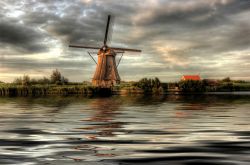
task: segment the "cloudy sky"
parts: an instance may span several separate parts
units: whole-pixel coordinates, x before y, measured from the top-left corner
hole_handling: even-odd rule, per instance
[[[142,49],[142,53],[133,53],[127,52],[124,56],[119,68],[120,75],[123,80],[138,80],[143,77],[158,77],[163,81],[173,81],[178,80],[182,74],[199,74],[204,78],[221,78],[229,76],[234,79],[241,79],[250,80],[250,0],[128,0],[124,1],[110,0],[0,0],[0,81],[11,82],[15,78],[27,74],[34,78],[49,76],[52,70],[56,68],[72,81],[91,81],[95,68],[95,64],[87,54],[90,50],[71,48],[67,47],[69,43],[80,44],[92,46],[101,46],[103,41],[106,21],[108,13],[115,16],[112,37],[111,46]]]

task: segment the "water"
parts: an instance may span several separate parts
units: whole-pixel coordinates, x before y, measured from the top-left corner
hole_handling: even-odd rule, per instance
[[[39,164],[49,165],[60,164],[88,164],[92,165],[135,164],[249,164],[250,160],[250,93],[241,94],[224,94],[217,95],[188,95],[184,96],[176,95],[144,97],[142,96],[116,96],[104,98],[86,98],[68,97],[62,98],[58,97],[44,98],[0,98],[0,164],[21,164],[26,165]]]

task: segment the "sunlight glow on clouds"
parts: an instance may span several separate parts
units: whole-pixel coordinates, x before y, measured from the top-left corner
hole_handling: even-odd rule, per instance
[[[175,65],[179,65],[186,66],[188,63],[188,61],[184,60],[174,56],[175,55],[171,55],[172,50],[173,51],[175,51],[178,49],[175,47],[169,47],[167,46],[163,47],[159,46],[155,48],[157,52],[158,51],[163,56],[163,60],[164,60],[172,65],[174,64]]]

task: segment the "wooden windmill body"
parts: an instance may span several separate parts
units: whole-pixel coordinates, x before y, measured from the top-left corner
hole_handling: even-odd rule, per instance
[[[107,41],[109,28],[110,20],[111,16],[109,14],[107,23],[105,36],[104,40],[104,44],[101,48],[97,47],[86,46],[74,45],[70,45],[68,46],[78,48],[95,49],[99,49],[98,54],[97,52],[98,58],[97,63],[93,58],[89,52],[89,54],[96,63],[96,68],[92,81],[92,85],[102,88],[109,88],[116,84],[119,84],[121,80],[117,69],[118,65],[116,63],[116,57],[117,53],[124,53],[125,51],[140,52],[142,50],[123,48],[116,48],[107,46]]]
[[[116,57],[116,52],[111,49],[107,49],[109,50],[103,51],[99,50],[98,55],[98,59],[94,76],[92,80],[92,84],[95,86],[104,87],[109,87],[120,83],[120,77],[118,73],[115,57]]]

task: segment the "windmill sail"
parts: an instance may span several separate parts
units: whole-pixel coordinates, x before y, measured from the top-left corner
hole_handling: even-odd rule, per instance
[[[141,52],[141,50],[135,49],[123,48],[109,47],[107,44],[108,39],[110,34],[109,35],[109,30],[111,18],[109,14],[107,21],[106,28],[103,45],[101,48],[97,47],[88,46],[74,45],[70,45],[68,46],[78,48],[95,49],[99,49],[98,54],[98,58],[95,72],[92,80],[92,84],[101,88],[109,88],[116,84],[119,84],[121,79],[118,72],[115,57],[116,59],[116,53],[122,52],[123,54],[125,51],[136,52]]]
[[[104,40],[104,47],[106,45],[108,37],[108,34],[110,21],[111,16],[109,14],[108,17],[106,28]]]
[[[79,48],[92,49],[101,49],[98,47],[87,46],[79,45],[69,45],[69,47]]]

